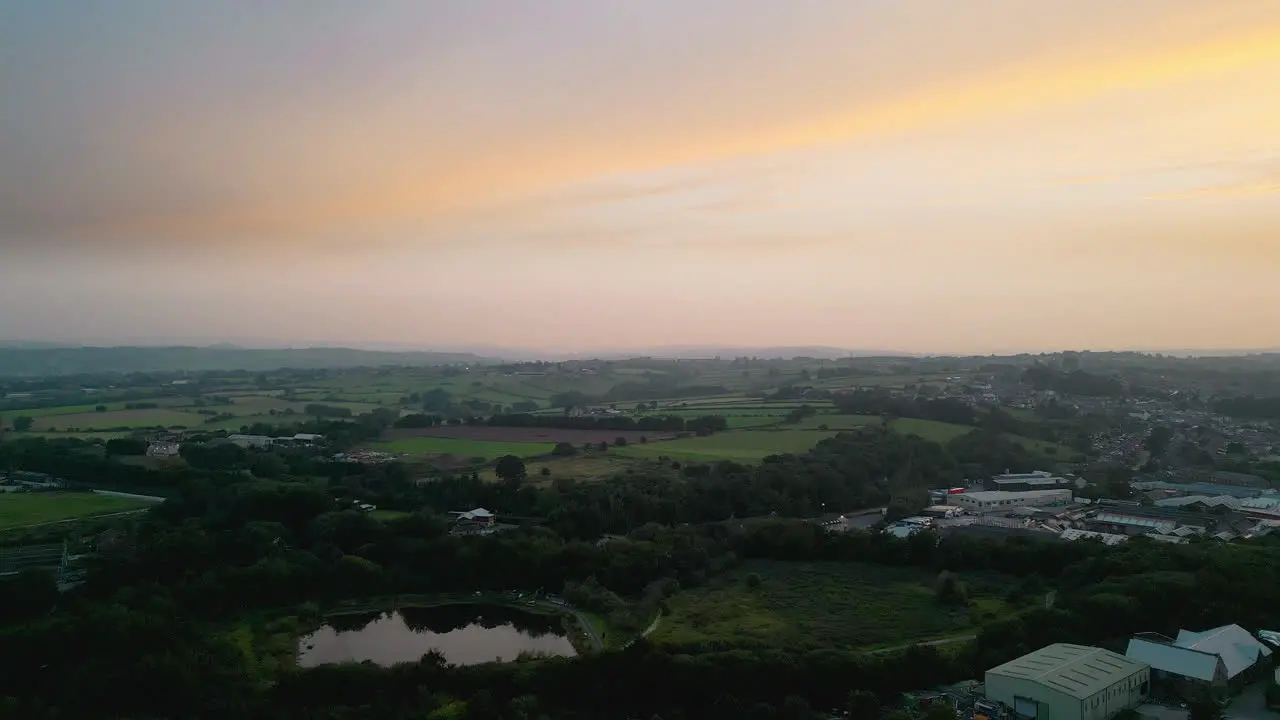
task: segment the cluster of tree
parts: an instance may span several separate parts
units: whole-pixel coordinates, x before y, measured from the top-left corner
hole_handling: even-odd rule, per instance
[[[953,399],[917,399],[885,390],[856,390],[851,392],[837,394],[833,398],[839,413],[845,414],[874,415],[925,419],[967,425],[976,425],[979,413],[971,406],[961,401]]]
[[[351,418],[354,414],[350,408],[313,403],[305,406],[304,411],[306,415],[317,418]]]
[[[586,430],[632,430],[662,432],[693,432],[704,434],[727,429],[727,421],[723,416],[711,415],[689,418],[672,415],[631,417],[633,416],[581,416],[514,414],[493,415],[486,421],[489,426],[514,427],[533,427]]]
[[[1253,419],[1273,419],[1280,418],[1280,397],[1225,397],[1214,400],[1211,404],[1213,410],[1217,413],[1234,417]]]
[[[304,455],[250,453],[280,461],[279,474],[305,481],[248,481],[238,472],[192,468],[174,476],[173,497],[133,527],[134,552],[100,559],[83,585],[57,598],[47,577],[28,572],[0,596],[14,623],[0,631],[0,707],[18,718],[72,717],[419,718],[812,717],[814,709],[863,708],[853,717],[866,720],[874,703],[894,701],[897,693],[962,678],[1053,641],[1111,644],[1134,632],[1200,629],[1231,622],[1269,628],[1280,599],[1280,541],[1267,538],[1229,545],[1208,541],[1175,546],[1135,538],[1113,549],[1094,542],[995,541],[921,533],[906,539],[859,532],[833,534],[812,523],[763,517],[813,515],[823,506],[845,509],[873,506],[955,480],[963,468],[943,446],[881,427],[829,438],[807,455],[771,457],[755,468],[729,463],[625,475],[610,483],[556,482],[544,490],[517,482],[485,483],[470,475],[418,485],[398,464],[368,468],[330,463],[323,472]],[[624,652],[463,668],[444,666],[439,656],[389,670],[360,665],[283,670],[257,655],[238,620],[248,611],[385,594],[557,589],[634,634],[672,592],[705,583],[740,558],[873,563],[924,568],[936,574],[939,600],[957,606],[967,603],[966,576],[1005,577],[1010,606],[1027,608],[983,626],[974,644],[957,654],[922,649],[871,656],[835,648],[814,651],[635,644]],[[442,512],[482,504],[504,513],[543,517],[547,522],[493,536],[449,535]],[[425,510],[388,523],[348,508],[347,496],[378,496]],[[50,442],[0,443],[0,459],[32,459],[62,447],[49,462],[84,463],[87,455]],[[1051,610],[1033,600],[1052,588],[1058,592]],[[94,457],[97,472],[120,464]],[[624,537],[596,543],[604,531]],[[137,692],[145,683],[164,692]]]
[[[1058,371],[1043,365],[1036,365],[1027,369],[1023,375],[1023,381],[1040,391],[1053,391],[1061,394],[1097,397],[1122,397],[1126,395],[1126,386],[1120,379],[1111,376],[1094,374],[1081,370],[1076,370],[1069,372]]]

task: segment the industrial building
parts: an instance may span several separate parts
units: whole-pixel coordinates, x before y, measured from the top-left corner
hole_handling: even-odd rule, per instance
[[[1069,644],[1054,644],[987,671],[985,677],[986,699],[1006,705],[1020,716],[1037,720],[1108,720],[1123,711],[1143,704],[1149,693],[1150,667],[1146,664],[1100,648]]]
[[[985,488],[990,491],[1024,491],[1074,487],[1075,483],[1071,480],[1057,476],[1045,471],[1036,471],[1028,473],[1008,473],[994,476],[984,483]]]
[[[1072,490],[1064,489],[1035,490],[1019,492],[1005,491],[980,491],[948,496],[948,503],[976,513],[1010,511],[1016,508],[1031,507],[1057,507],[1069,505],[1072,500]]]
[[[1164,690],[1188,699],[1226,694],[1257,678],[1268,668],[1272,650],[1239,625],[1228,625],[1202,632],[1180,631],[1176,639],[1153,633],[1142,633],[1130,639],[1125,656],[1152,666],[1153,681]]]

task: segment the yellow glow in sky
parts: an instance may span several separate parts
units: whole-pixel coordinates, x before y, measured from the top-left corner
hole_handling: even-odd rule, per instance
[[[33,311],[0,319],[0,337],[66,339],[113,336],[505,344],[567,349],[678,344],[816,344],[923,351],[975,351],[1052,348],[1269,347],[1280,341],[1280,0],[1001,0],[832,3],[815,0],[657,0],[642,4],[499,0],[449,7],[387,1],[355,11],[282,4],[253,15],[232,6],[117,14],[94,26],[47,8],[18,8],[0,29],[14,81],[0,88],[0,302],[29,304]],[[179,317],[155,309],[171,302],[201,311]],[[245,315],[270,307],[248,328]]]

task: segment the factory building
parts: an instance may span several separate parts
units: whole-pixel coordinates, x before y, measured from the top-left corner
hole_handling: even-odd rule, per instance
[[[985,677],[985,691],[988,700],[1001,703],[1013,710],[1016,715],[1035,720],[1108,720],[1125,710],[1141,705],[1149,694],[1150,667],[1146,664],[1100,648],[1069,644],[1054,644],[987,671]]]
[[[1002,491],[980,491],[948,496],[948,503],[976,513],[1011,511],[1017,508],[1063,507],[1072,502],[1072,490],[1063,488],[1061,489],[1035,490],[1022,492]]]

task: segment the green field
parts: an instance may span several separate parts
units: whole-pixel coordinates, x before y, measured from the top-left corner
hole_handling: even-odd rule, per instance
[[[730,460],[743,461],[755,461],[774,454],[806,452],[822,440],[835,435],[833,431],[801,430],[738,430],[718,433],[705,437],[682,438],[676,440],[627,445],[610,451],[621,455],[642,458],[653,458],[664,456],[679,460],[694,461]]]
[[[4,529],[139,509],[149,507],[151,502],[86,493],[51,492],[47,493],[6,492],[0,494],[0,529]]]
[[[160,426],[168,427],[179,426],[200,428],[208,417],[193,413],[176,411],[172,409],[158,408],[137,410],[111,410],[104,412],[89,412],[73,414],[46,415],[35,418],[31,430],[39,432],[54,429],[62,431],[74,428],[78,431],[106,430],[119,427],[138,428]]]
[[[912,418],[899,418],[891,421],[891,427],[897,432],[903,434],[914,434],[931,441],[944,445],[955,438],[973,431],[974,427],[964,425]],[[840,431],[879,425],[883,420],[880,416],[825,414],[819,414],[806,418],[797,424],[784,427],[799,429],[816,429],[824,425],[831,431]],[[1079,455],[1073,449],[1050,442],[1012,434],[1004,434],[1008,439],[1021,444],[1029,450],[1056,456],[1065,459]]]
[[[799,649],[824,648],[869,649],[964,635],[974,632],[968,606],[942,606],[935,598],[936,574],[922,569],[848,563],[749,561],[720,581],[706,587],[681,592],[667,601],[671,612],[650,639],[658,643],[684,646],[714,644],[733,646]],[[993,597],[981,597],[975,602],[986,611],[1003,612],[1003,603]],[[760,584],[753,589],[746,580],[751,573],[759,576]]]
[[[645,466],[650,470],[655,469],[655,464],[639,459],[617,455],[616,448],[612,448],[606,453],[581,454],[565,458],[551,457],[527,463],[526,469],[530,482],[543,482],[548,483],[561,478],[567,478],[585,481],[603,480],[634,467]],[[496,481],[497,477],[491,468],[480,473],[480,477],[487,481]],[[543,467],[549,471],[549,475],[542,475]]]
[[[415,437],[373,444],[372,448],[386,452],[415,455],[450,455],[468,458],[480,458],[489,460],[509,454],[521,457],[532,457],[549,454],[554,447],[554,443],[484,441],[447,438]]]

